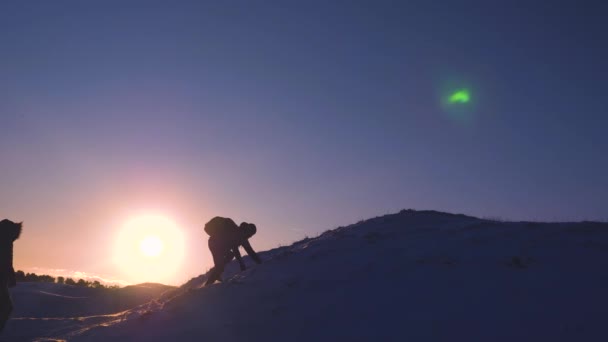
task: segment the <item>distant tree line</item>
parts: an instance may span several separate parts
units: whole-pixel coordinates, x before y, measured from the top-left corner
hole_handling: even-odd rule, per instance
[[[105,285],[96,280],[94,281],[89,281],[82,279],[76,280],[68,277],[68,278],[61,276],[55,277],[48,275],[38,275],[34,273],[25,273],[20,270],[15,272],[15,277],[17,282],[36,282],[55,283],[76,286],[80,287],[101,288],[119,288],[116,285],[108,286]]]

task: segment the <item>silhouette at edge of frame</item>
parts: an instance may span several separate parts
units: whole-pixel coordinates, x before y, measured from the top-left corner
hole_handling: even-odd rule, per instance
[[[255,224],[244,222],[238,227],[231,218],[215,217],[205,224],[205,232],[210,236],[208,242],[209,249],[212,254],[214,262],[214,266],[209,273],[205,286],[212,284],[217,280],[222,281],[221,276],[225,267],[235,256],[243,272],[246,268],[239,251],[239,247],[243,247],[248,254],[259,265],[262,261],[250,245],[248,239],[255,235],[257,231]]]
[[[4,329],[5,325],[8,320],[13,309],[13,305],[8,288],[16,286],[15,272],[13,266],[13,242],[18,239],[22,231],[22,223],[16,223],[6,219],[0,221],[0,334]]]

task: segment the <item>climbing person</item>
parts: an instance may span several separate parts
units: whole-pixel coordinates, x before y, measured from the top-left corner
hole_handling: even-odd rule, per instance
[[[239,249],[242,246],[250,257],[258,264],[262,262],[260,258],[252,248],[249,239],[258,231],[254,224],[243,222],[239,227],[231,218],[215,217],[205,225],[204,231],[210,236],[208,243],[209,248],[213,257],[214,266],[210,272],[205,285],[213,284],[217,280],[221,281],[221,276],[227,263],[236,258],[240,266],[240,270],[246,270],[246,266],[242,259]]]
[[[0,221],[0,333],[4,330],[5,325],[8,320],[13,309],[13,304],[9,292],[9,288],[16,286],[16,282],[15,273],[13,265],[13,242],[20,237],[22,229],[22,223],[16,223],[6,219]]]

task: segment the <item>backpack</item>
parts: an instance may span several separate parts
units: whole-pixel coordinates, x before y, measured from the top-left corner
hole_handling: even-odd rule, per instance
[[[234,232],[239,228],[233,220],[229,218],[219,217],[215,217],[206,223],[204,229],[207,234],[211,237],[221,235],[226,235],[230,233]]]

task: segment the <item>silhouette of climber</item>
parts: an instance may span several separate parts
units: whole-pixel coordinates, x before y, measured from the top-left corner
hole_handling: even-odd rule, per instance
[[[0,222],[0,332],[2,332],[9,318],[13,308],[13,306],[8,288],[16,286],[15,272],[13,266],[13,242],[20,237],[22,229],[22,223],[16,223],[6,219],[1,221]]]
[[[246,268],[239,251],[239,247],[243,247],[247,253],[259,265],[262,261],[251,246],[248,240],[258,231],[254,224],[244,222],[238,227],[231,218],[215,217],[205,225],[205,230],[210,236],[208,243],[214,262],[214,266],[209,275],[206,285],[212,284],[217,280],[221,281],[221,276],[224,270],[226,264],[236,257],[242,271]]]

